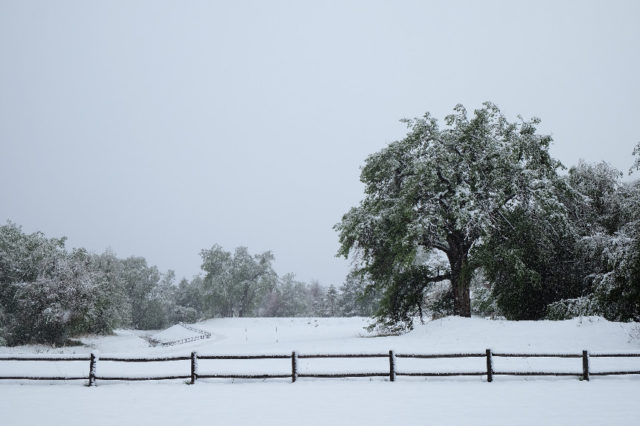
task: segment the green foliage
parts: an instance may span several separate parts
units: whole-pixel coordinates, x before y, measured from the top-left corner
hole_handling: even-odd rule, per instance
[[[498,225],[494,233],[488,237],[482,248],[479,259],[487,278],[492,284],[492,294],[500,310],[508,319],[523,320],[541,319],[545,314],[546,306],[550,303],[566,298],[578,297],[585,291],[584,278],[586,274],[582,264],[577,261],[578,250],[576,238],[569,224],[561,222],[551,223],[532,212],[521,207],[503,215],[504,219]]]
[[[640,187],[639,183],[625,184],[620,181],[621,173],[605,163],[591,164],[581,162],[575,167],[571,168],[563,186],[557,187],[558,195],[566,209],[568,220],[549,228],[546,222],[528,210],[516,211],[509,214],[488,240],[482,263],[492,284],[492,298],[509,319],[564,319],[584,315],[601,315],[611,320],[640,320],[640,234],[638,227],[640,216]]]
[[[95,333],[108,334],[115,328],[131,325],[131,311],[132,307],[125,287],[125,283],[122,275],[123,267],[122,261],[112,252],[107,251],[103,253],[91,255],[88,266],[96,283],[96,301],[90,317],[90,330]]]
[[[357,316],[361,316],[372,317],[378,309],[380,302],[380,298],[374,286],[370,285],[362,275],[352,272],[346,278],[344,283],[340,289],[340,298],[339,305],[341,315],[346,317]]]
[[[640,182],[620,183],[621,173],[604,163],[594,165],[580,164],[570,176],[570,182],[580,195],[580,202],[571,205],[576,228],[580,230],[579,250],[576,257],[585,270],[584,274],[588,287],[580,297],[566,299],[550,305],[547,314],[547,318],[568,318],[580,315],[601,315],[610,320],[640,320]]]
[[[532,204],[554,217],[563,213],[552,189],[557,178],[556,169],[561,165],[550,157],[548,151],[551,137],[537,134],[538,119],[509,123],[494,104],[486,103],[470,117],[460,104],[447,118],[443,129],[428,113],[422,118],[406,121],[409,131],[405,138],[368,157],[360,178],[365,185],[365,197],[358,206],[346,213],[335,229],[339,232],[340,244],[339,254],[347,257],[354,254],[359,263],[359,268],[382,294],[378,319],[383,322],[410,324],[410,318],[421,310],[423,296],[432,282],[451,280],[454,314],[468,316],[471,312],[469,286],[473,271],[478,266],[475,258],[477,249],[491,233],[502,216],[519,206]],[[440,251],[448,259],[448,272],[420,261],[420,253],[429,254]]]
[[[272,268],[273,255],[269,252],[251,256],[246,247],[238,247],[234,254],[224,251],[220,246],[214,245],[211,249],[201,251],[203,261],[202,268],[206,273],[203,284],[206,291],[206,310],[208,315],[213,316],[231,317],[238,316],[242,317],[255,315],[259,303],[263,298],[276,284],[277,276]]]
[[[484,317],[490,317],[492,318],[503,317],[502,312],[498,306],[495,299],[492,295],[490,287],[483,284],[476,284],[475,287],[472,283],[472,311],[473,315]]]
[[[628,220],[623,211],[623,203],[619,193],[622,188],[620,181],[622,173],[604,162],[596,164],[589,164],[581,161],[578,165],[570,169],[567,182],[572,191],[571,196],[565,198],[564,202],[571,214],[572,221],[581,235],[589,235],[599,232],[613,234]]]
[[[308,288],[305,283],[296,280],[294,274],[285,274],[279,281],[277,285],[267,294],[263,302],[263,306],[261,314],[268,317],[289,317],[310,316],[312,303]]]
[[[587,296],[583,296],[577,298],[560,300],[549,304],[546,309],[546,319],[555,320],[563,320],[581,316],[588,316],[600,314],[598,305],[593,299]]]
[[[42,233],[26,234],[15,224],[9,223],[0,227],[0,337],[5,344],[38,343],[66,344],[70,336],[86,333],[111,333],[115,327],[160,328],[172,321],[176,311],[174,277],[172,272],[163,275],[154,267],[149,267],[143,258],[118,259],[113,253],[107,252],[100,255],[91,254],[82,248],[68,252],[64,246],[64,239],[48,239]]]

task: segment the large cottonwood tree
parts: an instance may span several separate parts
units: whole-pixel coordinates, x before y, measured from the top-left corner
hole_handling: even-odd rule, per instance
[[[355,255],[360,271],[369,276],[377,286],[385,291],[379,316],[400,320],[414,306],[419,305],[424,291],[433,282],[451,280],[454,315],[470,316],[470,281],[475,264],[474,253],[487,235],[498,230],[497,221],[504,222],[505,213],[519,206],[541,209],[540,217],[564,215],[562,204],[556,200],[553,184],[558,181],[556,171],[562,165],[549,155],[550,136],[537,134],[538,119],[509,122],[495,105],[487,102],[470,117],[463,106],[457,105],[452,115],[446,116],[443,128],[428,112],[424,117],[406,121],[409,131],[405,138],[368,157],[362,170],[361,179],[365,186],[365,196],[358,206],[347,212],[336,226],[341,244],[339,254],[347,257]],[[449,261],[445,270],[435,267],[436,251]]]

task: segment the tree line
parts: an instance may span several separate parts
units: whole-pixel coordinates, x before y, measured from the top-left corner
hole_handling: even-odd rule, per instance
[[[64,238],[48,238],[41,232],[27,234],[16,224],[9,222],[0,228],[0,344],[49,343],[60,345],[68,343],[71,337],[87,333],[110,334],[115,328],[160,329],[179,322],[193,322],[207,318],[241,316],[338,316],[371,315],[374,309],[374,297],[359,298],[365,286],[359,279],[349,277],[339,289],[334,286],[325,287],[316,282],[307,283],[297,280],[293,274],[277,275],[271,266],[275,257],[269,252],[253,255],[243,246],[231,253],[216,245],[201,252],[203,274],[177,282],[174,271],[161,272],[142,257],[118,258],[111,250],[97,255],[84,249],[66,249]]]
[[[508,121],[496,106],[488,102],[470,116],[461,104],[441,123],[429,114],[406,122],[409,130],[406,137],[367,157],[360,177],[366,191],[359,205],[349,210],[335,227],[339,237],[339,255],[354,259],[355,267],[340,288],[298,281],[293,274],[277,275],[272,266],[274,258],[270,251],[252,255],[244,246],[230,252],[217,245],[202,251],[202,274],[177,282],[173,271],[161,272],[141,257],[118,258],[113,252],[93,254],[84,249],[66,250],[64,238],[47,238],[41,233],[25,234],[18,225],[9,222],[0,228],[0,344],[43,342],[63,343],[71,336],[83,333],[110,333],[115,327],[158,329],[180,321],[191,322],[207,318],[241,316],[374,316],[377,325],[393,331],[411,328],[415,319],[430,315],[487,315],[517,320],[562,319],[583,315],[600,315],[611,320],[640,320],[640,181],[623,181],[623,173],[604,162],[593,164],[582,162],[568,169],[550,155],[551,136],[538,134],[539,119]],[[630,155],[631,170],[640,170],[640,142]]]
[[[423,117],[405,121],[409,130],[406,137],[367,157],[361,175],[366,194],[360,204],[347,212],[336,226],[340,240],[339,254],[356,260],[355,273],[382,297],[376,316],[379,324],[398,329],[412,328],[414,319],[430,311],[443,315],[469,316],[473,313],[517,319],[562,319],[582,315],[601,315],[612,320],[640,320],[640,181],[624,182],[622,173],[606,163],[589,164],[582,162],[563,173],[564,166],[549,154],[551,137],[537,133],[538,119],[509,122],[495,105],[486,103],[471,115],[459,104],[442,124],[428,113]],[[632,170],[640,170],[640,142],[631,154]]]

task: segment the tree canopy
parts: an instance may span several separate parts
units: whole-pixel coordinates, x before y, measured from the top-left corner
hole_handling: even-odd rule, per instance
[[[242,317],[251,315],[266,293],[276,285],[277,277],[271,265],[274,258],[270,252],[265,252],[254,256],[250,255],[246,247],[238,247],[233,254],[226,251],[220,246],[214,245],[211,249],[201,251],[203,261],[202,268],[206,273],[204,280],[204,286],[207,291],[207,298],[210,315],[227,317],[238,316]]]
[[[420,308],[421,295],[432,283],[445,280],[451,281],[454,315],[471,316],[469,288],[472,274],[477,265],[476,254],[486,237],[500,229],[508,214],[518,208],[538,211],[540,217],[550,220],[564,217],[564,209],[553,188],[559,184],[557,169],[562,165],[548,153],[551,137],[537,133],[538,118],[509,122],[495,105],[486,103],[469,117],[465,108],[459,104],[445,120],[443,128],[428,112],[424,117],[406,121],[409,131],[405,138],[368,157],[362,170],[361,179],[365,186],[365,196],[359,205],[347,212],[336,226],[341,244],[339,254],[346,256],[355,255],[360,273],[369,276],[375,285],[384,290],[382,307],[378,314],[379,318],[391,318],[394,322],[410,320],[412,309]]]

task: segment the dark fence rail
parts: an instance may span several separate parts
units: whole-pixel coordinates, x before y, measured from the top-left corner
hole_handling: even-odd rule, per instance
[[[19,356],[0,356],[0,361],[50,361],[54,362],[63,361],[85,361],[85,362],[90,360],[90,356],[78,357],[60,357],[24,356],[25,357]]]
[[[161,362],[172,361],[191,360],[190,356],[177,356],[175,357],[167,357],[145,358],[132,358],[110,357],[103,357],[99,359],[102,361],[125,362]]]
[[[451,354],[396,354],[396,358],[409,358],[428,359],[451,358],[465,358],[482,357],[486,357],[485,353],[455,353]]]
[[[146,339],[154,346],[162,346],[164,347],[193,342],[199,340],[209,339],[213,335],[209,332],[183,323],[179,323],[178,325],[190,331],[197,333],[197,335],[176,340],[170,341],[161,341],[156,339],[150,338]]]
[[[89,374],[85,376],[0,376],[0,380],[49,380],[54,381],[77,380],[88,380],[88,386],[94,386],[97,380],[112,381],[147,381],[188,379],[192,385],[199,379],[290,379],[293,383],[299,378],[347,378],[370,377],[387,377],[394,382],[397,376],[416,377],[481,376],[486,376],[488,382],[492,382],[495,375],[514,376],[574,376],[586,381],[592,376],[623,375],[640,375],[640,370],[626,370],[589,372],[589,358],[640,358],[640,353],[598,353],[590,354],[585,350],[582,354],[560,353],[495,353],[488,349],[483,353],[402,354],[397,354],[393,351],[386,353],[352,354],[299,354],[293,351],[291,355],[279,354],[235,355],[199,355],[193,351],[190,356],[152,357],[107,357],[99,358],[94,354],[87,356],[52,357],[42,356],[0,356],[0,362],[13,361],[62,362],[89,362]],[[219,374],[207,373],[201,374],[198,370],[198,360],[258,360],[262,359],[291,359],[291,374],[237,374],[225,373]],[[323,358],[389,358],[389,370],[382,372],[304,373],[298,372],[298,359],[321,359]],[[185,375],[145,376],[103,376],[95,374],[98,361],[131,363],[154,362],[190,361],[190,373]],[[397,371],[396,358],[431,359],[460,358],[486,358],[486,370],[480,371],[446,372],[409,372]],[[569,358],[582,359],[582,368],[580,372],[544,371],[496,371],[493,367],[493,357],[512,358]]]

